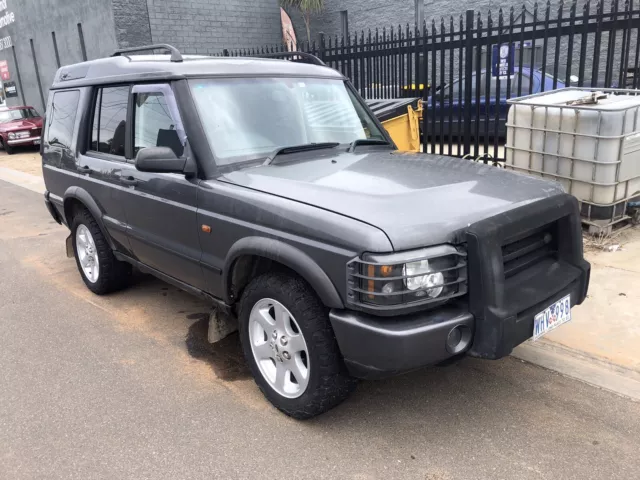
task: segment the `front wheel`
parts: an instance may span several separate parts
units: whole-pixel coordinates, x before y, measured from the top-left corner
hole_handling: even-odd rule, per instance
[[[282,273],[269,273],[254,279],[245,290],[240,301],[240,335],[244,354],[258,386],[269,401],[282,412],[297,419],[307,419],[325,412],[342,402],[355,387],[356,381],[348,375],[330,324],[326,308],[306,283],[298,277]]]
[[[10,145],[6,144],[4,140],[0,139],[0,148],[4,149],[5,151],[8,155],[12,155],[14,152],[14,150]]]

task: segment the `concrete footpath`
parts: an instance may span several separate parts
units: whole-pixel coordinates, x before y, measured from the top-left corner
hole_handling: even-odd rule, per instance
[[[585,241],[585,256],[592,266],[589,294],[584,304],[573,309],[571,322],[560,327],[536,342],[529,341],[514,350],[513,356],[633,399],[640,400],[640,317],[636,311],[640,298],[640,228],[636,227],[621,232],[599,242]],[[39,192],[44,192],[39,155],[35,152],[21,153],[9,156],[0,151],[0,179]]]
[[[640,304],[640,228],[636,227],[614,234],[604,242],[604,248],[596,248],[586,241],[585,256],[592,266],[591,277],[588,297],[583,304],[572,309],[572,321],[551,332],[537,342],[528,342],[514,351],[515,356],[606,389],[640,400],[640,316],[637,308]]]

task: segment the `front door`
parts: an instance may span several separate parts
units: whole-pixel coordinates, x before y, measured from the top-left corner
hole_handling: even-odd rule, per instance
[[[123,85],[100,88],[91,93],[91,106],[93,113],[91,127],[91,136],[85,153],[80,153],[75,160],[62,156],[61,165],[63,169],[70,170],[76,176],[75,185],[86,190],[96,202],[102,213],[102,222],[119,252],[129,254],[130,250],[126,226],[123,190],[120,181],[120,172],[128,167],[125,156],[125,129],[128,98],[130,86]]]
[[[173,93],[169,84],[137,85],[132,88],[130,102],[132,123],[129,133],[131,141],[131,157],[126,169],[121,170],[121,182],[127,186],[124,205],[128,226],[129,240],[134,258],[146,265],[196,288],[204,289],[204,278],[200,265],[201,250],[199,242],[197,218],[197,178],[186,178],[184,174],[140,172],[135,167],[135,157],[140,150],[149,147],[163,146],[172,148],[178,157],[183,156],[186,139]]]

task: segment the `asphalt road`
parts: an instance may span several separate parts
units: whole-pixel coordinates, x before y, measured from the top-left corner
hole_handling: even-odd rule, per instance
[[[0,479],[122,479],[253,478],[277,479],[304,478],[449,480],[454,479],[634,479],[640,477],[640,404],[512,358],[494,362],[467,359],[451,367],[426,369],[389,380],[363,383],[347,402],[322,417],[305,422],[292,421],[272,408],[262,397],[249,376],[234,335],[213,348],[206,343],[206,304],[156,280],[140,275],[130,290],[106,297],[96,297],[84,287],[72,259],[64,257],[64,239],[68,232],[50,219],[38,194],[0,181]]]

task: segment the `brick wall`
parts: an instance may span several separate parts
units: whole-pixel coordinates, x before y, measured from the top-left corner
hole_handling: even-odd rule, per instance
[[[112,0],[113,6],[113,12],[116,38],[120,47],[124,48],[143,45],[152,43],[152,39],[147,4],[147,0]]]
[[[329,35],[341,35],[341,29],[340,12],[346,10],[348,14],[349,29],[352,34],[366,30],[393,26],[395,29],[401,24],[404,28],[408,22],[412,26],[415,22],[415,0],[325,0],[325,8],[323,12],[314,16],[312,20],[312,40],[321,31]],[[434,18],[438,24],[442,16],[448,23],[449,16],[457,17],[464,14],[468,9],[472,9],[483,14],[490,10],[497,14],[498,9],[502,7],[506,12],[512,5],[518,8],[523,4],[523,0],[455,0],[424,0],[424,17],[429,23]],[[298,39],[306,39],[305,27],[298,12],[290,11]],[[532,9],[534,3],[525,0],[525,4]]]
[[[407,23],[413,27],[415,20],[415,0],[325,0],[325,8],[323,12],[312,17],[312,40],[317,40],[320,31],[332,37],[336,35],[340,38],[342,32],[341,11],[348,11],[349,32],[352,37],[357,33],[358,39],[363,31],[367,35],[369,28],[374,34],[377,27],[381,36],[383,27],[389,28],[393,27],[396,33],[399,25],[405,30]],[[468,10],[474,10],[476,14],[480,13],[486,26],[486,15],[490,11],[496,26],[500,8],[503,9],[505,25],[508,21],[510,8],[514,6],[514,16],[518,25],[523,4],[526,8],[527,21],[531,20],[535,2],[527,0],[424,0],[424,17],[431,32],[431,20],[436,20],[436,29],[440,33],[440,20],[444,17],[447,33],[449,29],[449,19],[453,16],[456,32],[459,28],[459,18]],[[592,78],[592,67],[594,43],[594,35],[590,34],[587,39],[585,66],[585,80]],[[568,57],[568,37],[564,36],[559,49],[559,75],[563,79]],[[614,49],[613,62],[614,79],[618,80],[622,43],[622,33],[618,33]],[[300,14],[293,9],[290,14],[299,40],[306,40],[306,31]],[[604,33],[602,39],[598,78],[599,82],[603,80],[606,67],[605,57],[607,48],[608,34]],[[580,36],[575,36],[571,72],[577,75],[579,62]],[[552,72],[555,53],[555,38],[550,38],[546,58],[547,72]],[[538,6],[538,20],[543,21],[547,2],[539,1]],[[631,37],[632,56],[638,41],[637,29],[633,29]],[[556,18],[559,0],[551,0],[551,18]],[[570,0],[564,0],[564,19],[569,16]],[[578,0],[577,15],[579,19],[586,0]],[[604,12],[610,11],[610,2],[605,2]],[[591,2],[591,14],[596,12],[595,2]],[[536,46],[542,50],[542,40],[537,40]],[[623,1],[619,0],[620,11],[625,7]],[[453,55],[457,63],[458,55],[457,50]],[[628,65],[633,64],[633,56]],[[621,20],[619,27],[623,27]]]
[[[154,43],[170,43],[179,48],[182,52],[202,54],[218,53],[225,48],[241,48],[267,44],[279,44],[282,40],[280,14],[278,0],[154,0],[146,0],[151,36]],[[131,3],[144,3],[144,0],[135,0]],[[116,0],[124,3],[128,0]]]

